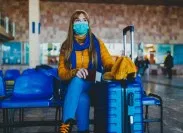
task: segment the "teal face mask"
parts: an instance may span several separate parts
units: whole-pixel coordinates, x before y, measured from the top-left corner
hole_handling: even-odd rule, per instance
[[[87,34],[89,27],[88,22],[84,21],[83,22],[79,21],[80,22],[75,22],[73,25],[73,29],[75,33],[75,34],[79,35],[83,35]]]

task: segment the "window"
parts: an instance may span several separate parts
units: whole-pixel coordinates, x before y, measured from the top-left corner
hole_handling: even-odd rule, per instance
[[[1,50],[0,48],[1,54],[0,56],[1,60],[1,64],[6,64],[10,65],[17,64],[29,64],[29,44],[26,42],[6,42],[1,45]]]

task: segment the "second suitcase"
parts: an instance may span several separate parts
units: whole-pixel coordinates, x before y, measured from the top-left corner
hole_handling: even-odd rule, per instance
[[[143,133],[143,120],[142,99],[142,91],[141,84],[137,82],[129,83],[127,88],[126,89],[126,103],[124,100],[124,89],[119,81],[113,81],[109,82],[103,83],[98,83],[96,93],[96,101],[95,108],[94,112],[95,112],[94,118],[95,122],[95,133],[124,133],[124,128],[127,128],[125,129],[126,133]],[[124,116],[125,112],[124,113],[124,108],[127,108],[127,115],[126,117]]]

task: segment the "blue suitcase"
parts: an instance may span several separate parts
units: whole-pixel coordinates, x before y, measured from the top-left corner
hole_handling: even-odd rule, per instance
[[[142,133],[143,131],[143,116],[142,95],[142,89],[141,84],[136,81],[128,83],[127,88],[123,88],[120,81],[110,81],[108,82],[98,83],[97,85],[96,96],[95,111],[94,109],[95,115],[94,114],[95,126],[95,133]],[[124,100],[124,97],[126,97],[126,100]]]
[[[141,80],[137,76],[136,78],[132,80],[110,81],[105,81],[97,84],[96,89],[97,87],[96,94],[94,115],[95,129],[94,127],[95,133],[143,133],[143,113],[142,98],[143,90]],[[130,31],[131,45],[131,58],[133,58],[133,44],[134,28],[133,26],[129,26],[124,29],[123,30],[123,46],[124,52],[123,50],[123,55],[126,55],[126,48],[125,50],[126,42],[126,35],[127,31]]]

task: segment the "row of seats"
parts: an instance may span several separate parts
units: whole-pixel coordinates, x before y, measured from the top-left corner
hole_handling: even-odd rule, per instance
[[[61,112],[60,108],[62,105],[62,101],[58,98],[60,98],[58,91],[60,85],[57,85],[61,82],[57,82],[59,78],[58,79],[57,68],[42,69],[42,65],[41,67],[37,67],[34,69],[27,69],[23,71],[21,75],[17,76],[16,80],[8,77],[8,80],[12,80],[16,83],[14,85],[12,94],[7,96],[6,93],[6,87],[5,83],[7,80],[7,78],[6,78],[2,76],[0,78],[0,93],[1,95],[0,108],[3,109],[3,116],[4,122],[1,127],[6,127],[8,128],[4,128],[4,133],[9,133],[13,129],[8,127],[12,125],[10,124],[15,124],[14,120],[14,116],[8,115],[11,114],[15,114],[10,112],[15,109],[19,109],[19,118],[18,122],[21,124],[23,121],[25,126],[26,124],[24,121],[24,108],[37,108],[48,107],[52,107],[56,108],[55,115],[55,119],[51,122],[53,123],[47,122],[53,125],[57,122],[59,122],[61,117],[60,116]],[[40,123],[44,123],[40,121],[40,122],[34,123],[40,125]],[[17,75],[17,73],[13,73],[15,74]],[[44,124],[46,123],[45,121]]]
[[[58,76],[56,68],[50,68],[42,69],[42,67],[38,67],[35,69],[27,69],[23,71],[21,75],[17,76],[19,74],[13,70],[12,72],[16,75],[10,74],[8,74],[10,78],[5,78],[4,76],[4,80],[2,75],[0,78],[0,97],[5,96],[0,102],[0,109],[1,107],[4,111],[3,116],[3,118],[7,120],[11,120],[10,117],[15,117],[13,116],[9,116],[8,110],[18,108],[20,113],[19,122],[25,121],[24,120],[24,108],[31,108],[52,107],[56,107],[55,118],[54,122],[55,121],[59,121],[60,119],[60,107],[62,107],[63,99],[61,99],[63,95],[61,95],[61,89],[60,89],[62,85]],[[149,132],[149,123],[152,122],[160,122],[160,125],[161,133],[163,133],[163,119],[162,102],[161,97],[158,96],[153,94],[147,95],[144,92],[144,95],[142,99],[142,102],[145,107],[145,114],[144,121],[145,125],[144,127],[148,129],[147,131]],[[12,95],[7,97],[6,98],[6,92],[5,85],[4,81],[8,80],[12,80],[11,76],[9,75],[13,75],[12,77],[18,76],[15,80],[15,83]],[[160,118],[156,119],[150,119],[148,114],[149,106],[151,106],[152,105],[156,105],[161,108],[160,109]],[[6,129],[5,129],[4,133],[8,133],[10,129],[8,128]],[[10,121],[5,121],[7,122],[3,124],[9,124],[14,122]],[[139,80],[138,82],[142,83],[143,82]],[[137,78],[136,80],[140,79],[141,78]]]

